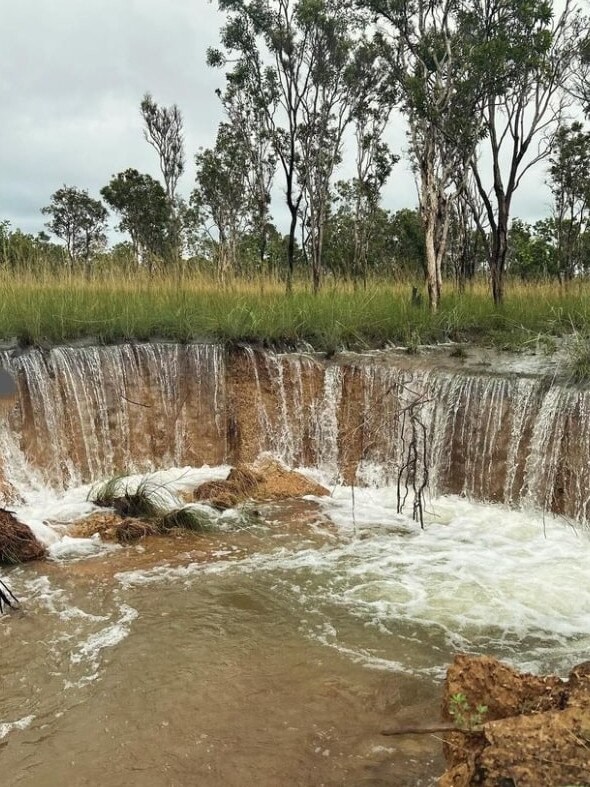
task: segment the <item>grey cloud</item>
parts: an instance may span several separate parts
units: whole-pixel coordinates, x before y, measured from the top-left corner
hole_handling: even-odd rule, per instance
[[[156,155],[143,139],[138,106],[144,92],[150,91],[159,103],[179,103],[185,118],[188,164],[181,186],[186,195],[192,187],[192,156],[199,146],[212,144],[221,113],[214,89],[222,83],[221,75],[205,66],[206,47],[217,44],[221,19],[214,4],[204,0],[19,0],[13,3],[3,0],[0,27],[0,105],[3,111],[0,126],[0,219],[7,218],[25,231],[38,232],[45,221],[39,209],[47,203],[52,192],[64,183],[87,189],[95,195],[114,173],[131,166],[158,176]],[[524,183],[515,205],[515,212],[530,221],[547,214],[549,199],[542,169],[537,168]],[[397,164],[385,192],[385,206],[394,209],[416,205],[416,191],[407,162]],[[407,146],[402,122],[395,118],[389,133],[392,148],[400,152]],[[274,212],[279,221],[286,211],[278,203]],[[280,201],[283,186],[278,182],[276,192]],[[351,170],[349,158],[344,170]]]

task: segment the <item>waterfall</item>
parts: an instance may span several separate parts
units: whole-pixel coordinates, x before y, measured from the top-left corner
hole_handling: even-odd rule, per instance
[[[273,453],[292,466],[318,467],[328,480],[360,484],[395,484],[406,451],[409,423],[404,414],[418,400],[419,417],[425,428],[431,493],[453,493],[484,501],[544,508],[584,522],[590,517],[590,392],[537,378],[432,368],[386,353],[365,356],[347,355],[336,361],[325,361],[311,354],[277,353],[246,348],[225,349],[211,344],[150,343],[0,353],[0,364],[13,371],[18,383],[18,405],[0,424],[0,495],[5,501],[25,487],[47,484],[59,489],[121,473],[144,472],[158,467],[249,462],[264,451]]]

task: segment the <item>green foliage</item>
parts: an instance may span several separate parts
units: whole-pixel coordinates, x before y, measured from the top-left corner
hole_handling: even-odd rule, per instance
[[[108,213],[101,201],[93,199],[89,196],[87,191],[71,187],[63,186],[52,195],[50,204],[42,209],[42,213],[52,218],[46,225],[51,232],[65,242],[66,248],[71,261],[82,260],[87,263],[92,255],[106,245],[106,224]]]
[[[177,528],[191,531],[197,533],[209,532],[214,529],[214,516],[206,511],[189,507],[184,507],[167,512],[167,513],[158,519],[158,527],[161,532],[166,532],[172,529]]]
[[[116,476],[112,478],[93,486],[88,493],[87,500],[92,501],[96,506],[109,508],[113,507],[115,499],[119,496],[122,476]]]
[[[35,236],[23,233],[20,229],[12,230],[9,221],[0,221],[0,267],[16,272],[38,272],[48,270],[54,272],[64,269],[67,259],[67,253],[64,246],[50,242],[48,234],[41,232]]]
[[[585,331],[575,331],[568,341],[567,348],[566,367],[568,376],[571,382],[575,384],[586,385],[590,384],[590,335]]]
[[[473,732],[480,728],[484,722],[489,708],[486,705],[480,704],[472,708],[467,699],[466,695],[462,693],[457,693],[451,696],[449,703],[449,713],[457,728],[462,731],[469,732]]]
[[[589,249],[587,227],[590,209],[590,132],[585,131],[581,123],[577,122],[563,126],[558,129],[549,167],[550,183],[554,199],[554,215],[551,223],[555,242],[555,265],[557,274],[562,278],[568,279],[588,268],[590,262],[588,253]]]
[[[147,174],[140,174],[136,169],[128,169],[112,177],[108,185],[101,190],[101,194],[110,206],[119,213],[121,220],[118,226],[119,231],[129,233],[137,261],[147,256],[149,264],[151,254],[166,258],[171,252],[171,237],[174,226],[174,218],[170,201],[160,183]]]
[[[515,219],[511,225],[509,233],[509,248],[507,260],[508,268],[512,274],[518,276],[524,280],[544,279],[557,274],[556,255],[554,240],[554,223],[550,220],[536,223],[533,227],[521,220]]]
[[[240,134],[235,127],[227,123],[221,123],[218,129],[215,148],[202,150],[195,157],[197,186],[191,196],[191,216],[197,228],[209,233],[209,228],[212,223],[217,231],[216,258],[216,266],[219,277],[223,280],[229,272],[237,270],[239,246],[248,224],[249,213],[247,183],[248,179],[248,167],[247,152],[243,145]]]

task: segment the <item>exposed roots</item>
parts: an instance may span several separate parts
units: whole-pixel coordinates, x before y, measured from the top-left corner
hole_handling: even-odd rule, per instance
[[[19,603],[16,597],[2,580],[0,580],[0,614],[2,614],[6,608],[17,609]]]
[[[12,513],[4,509],[0,509],[0,563],[12,565],[44,558],[46,554],[45,547],[38,541],[29,527],[18,521]]]

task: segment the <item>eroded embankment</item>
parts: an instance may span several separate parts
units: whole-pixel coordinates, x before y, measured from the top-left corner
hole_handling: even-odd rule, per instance
[[[42,481],[59,488],[99,479],[121,472],[146,471],[157,467],[248,462],[269,450],[291,466],[317,467],[328,477],[358,484],[396,482],[412,440],[416,441],[420,479],[427,469],[432,494],[457,493],[485,501],[532,505],[580,520],[588,519],[590,477],[590,394],[585,390],[550,382],[540,374],[517,376],[493,361],[491,366],[452,366],[439,357],[413,359],[395,353],[347,354],[328,361],[316,355],[274,353],[246,348],[227,350],[213,344],[153,344],[58,349],[2,354],[0,362],[16,374],[19,402],[0,427],[0,494],[6,503],[22,483]]]
[[[458,655],[449,669],[446,678],[443,705],[444,716],[464,731],[449,733],[444,746],[448,769],[440,782],[440,787],[496,787],[500,785],[524,787],[538,787],[542,785],[586,785],[590,783],[590,661],[573,668],[566,681],[554,676],[539,677],[517,671],[489,657],[472,658]]]

